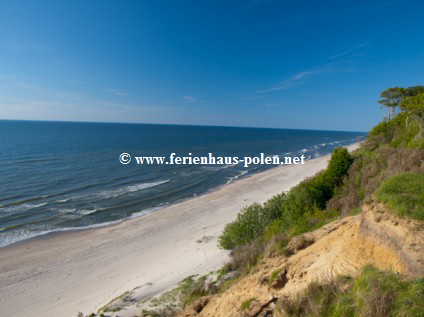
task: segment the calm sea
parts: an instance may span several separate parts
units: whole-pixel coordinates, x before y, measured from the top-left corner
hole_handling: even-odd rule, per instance
[[[204,156],[211,152],[216,156],[257,156],[261,153],[270,156],[295,156],[303,154],[309,159],[330,153],[334,147],[353,143],[364,137],[366,133],[350,132],[199,126],[92,123],[21,121],[0,121],[0,247],[19,241],[48,233],[108,225],[128,218],[140,216],[157,210],[171,203],[198,195],[242,177],[262,171],[273,166],[253,165],[247,168],[242,165],[138,165],[133,161],[127,165],[119,163],[119,155],[126,152],[134,156],[168,156],[174,152],[179,156],[187,156],[189,152],[194,156]]]

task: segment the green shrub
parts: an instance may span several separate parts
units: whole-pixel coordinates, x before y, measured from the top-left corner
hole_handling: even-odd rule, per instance
[[[362,202],[369,200],[383,181],[389,177],[403,172],[424,173],[424,164],[421,163],[424,159],[424,149],[400,147],[393,147],[389,145],[382,145],[375,149],[370,149],[368,145],[361,148],[360,155],[356,152],[356,157],[350,168],[342,186],[339,186],[334,196],[328,201],[327,208],[337,210],[343,215],[349,214],[353,208],[360,208]]]
[[[318,214],[326,208],[328,200],[334,195],[336,189],[342,182],[353,160],[346,148],[335,148],[327,169],[314,177],[307,180],[292,188],[288,194],[284,203],[281,207],[281,218],[270,226],[272,230],[280,229],[287,230],[291,228],[300,226],[305,228],[295,231],[302,232],[313,227],[308,224],[308,215]]]
[[[328,182],[331,187],[335,187],[341,185],[343,178],[347,173],[349,168],[353,161],[352,157],[346,148],[342,147],[339,147],[334,150],[330,161],[325,173],[324,181]]]
[[[254,266],[259,263],[266,248],[266,242],[262,239],[256,239],[249,243],[241,245],[235,247],[232,253],[231,267],[232,271],[247,272]]]
[[[400,292],[396,299],[394,311],[393,315],[400,317],[415,316],[424,317],[424,308],[423,310],[424,302],[424,279],[418,279],[410,282],[404,290]]]
[[[391,272],[383,272],[371,266],[366,266],[358,277],[354,279],[347,277],[340,277],[326,284],[313,283],[294,300],[290,301],[284,300],[279,301],[281,308],[285,310],[288,316],[318,316],[341,317],[367,316],[380,317],[396,316],[403,317],[424,317],[423,305],[424,299],[424,282],[422,279],[409,281]]]
[[[335,148],[327,169],[323,172],[302,182],[290,190],[288,194],[283,193],[275,196],[262,205],[256,203],[244,208],[237,216],[236,220],[226,225],[222,234],[219,239],[219,246],[225,249],[233,249],[238,246],[248,243],[262,236],[269,237],[276,233],[280,233],[295,228],[295,232],[302,232],[312,226],[305,226],[305,214],[312,214],[324,210],[329,199],[334,195],[335,189],[342,181],[346,174],[353,159],[346,148]]]
[[[232,249],[237,246],[245,244],[250,242],[262,235],[265,229],[272,221],[280,216],[280,212],[279,208],[285,199],[286,195],[283,193],[275,196],[262,205],[255,203],[247,207],[243,208],[237,216],[236,220],[226,225],[219,239],[219,246],[225,249]]]
[[[387,205],[392,211],[401,216],[405,216],[420,220],[424,220],[424,174],[412,173],[401,173],[388,178],[380,185],[376,192],[376,196],[379,200]]]
[[[331,188],[325,183],[323,174],[319,174],[319,175],[302,182],[290,190],[283,205],[281,207],[281,221],[287,229],[288,228],[297,222],[306,212],[324,208],[328,197],[330,196]]]
[[[396,132],[396,128],[399,123],[399,115],[390,121],[385,119],[374,127],[371,130],[368,134],[367,139],[367,143],[374,145],[387,144],[391,142]]]

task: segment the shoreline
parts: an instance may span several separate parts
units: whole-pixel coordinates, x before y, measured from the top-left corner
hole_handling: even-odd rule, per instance
[[[0,249],[0,259],[2,266],[0,273],[0,309],[5,316],[65,316],[75,317],[79,310],[86,314],[96,311],[117,296],[138,287],[138,293],[143,297],[154,296],[176,284],[189,275],[205,273],[221,267],[229,258],[229,252],[217,248],[217,240],[224,226],[235,218],[241,208],[255,202],[262,203],[276,194],[289,189],[301,181],[326,167],[330,154],[309,160],[303,165],[281,166],[248,176],[210,190],[201,195],[168,205],[161,209],[139,217],[124,219],[118,223],[99,227],[52,233],[17,242]],[[346,147],[352,150],[358,147],[357,143]],[[199,243],[205,236],[207,241]]]
[[[0,251],[9,247],[13,247],[33,241],[40,240],[50,239],[61,235],[65,235],[69,233],[91,230],[96,230],[101,228],[110,227],[129,221],[136,219],[142,219],[151,215],[151,214],[160,212],[164,209],[183,203],[189,200],[195,199],[212,193],[219,190],[224,187],[234,183],[274,169],[295,165],[294,163],[289,165],[279,165],[257,172],[246,175],[237,176],[222,184],[208,189],[195,195],[178,199],[173,202],[165,204],[159,207],[154,207],[148,208],[137,213],[154,209],[153,211],[137,216],[131,215],[121,219],[100,223],[96,223],[92,225],[84,227],[73,227],[57,228],[45,233],[41,233],[31,237],[22,239],[0,247]],[[331,153],[305,160],[305,163],[309,161],[330,155]],[[343,146],[348,148],[361,142],[358,142]]]

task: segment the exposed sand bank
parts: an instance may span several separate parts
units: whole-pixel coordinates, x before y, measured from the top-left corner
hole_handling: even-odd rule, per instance
[[[144,217],[129,220],[113,226],[81,231],[65,233],[42,239],[30,241],[6,248],[0,249],[0,311],[2,316],[26,317],[31,316],[48,316],[75,317],[80,310],[85,314],[95,311],[120,294],[138,287],[140,296],[151,296],[167,289],[189,275],[208,272],[218,268],[228,260],[228,253],[217,248],[217,238],[222,231],[225,224],[233,220],[241,208],[254,202],[263,202],[279,192],[288,190],[306,177],[311,176],[326,167],[329,155],[308,161],[303,165],[293,165],[275,168],[234,182],[210,193],[168,207]],[[349,150],[355,149],[358,145],[350,145]],[[207,236],[201,244],[197,241]]]

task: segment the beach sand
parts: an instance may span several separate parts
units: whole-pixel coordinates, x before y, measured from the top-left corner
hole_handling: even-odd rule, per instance
[[[262,203],[276,194],[289,189],[307,177],[311,176],[327,166],[329,155],[306,161],[307,164],[282,166],[238,180],[209,193],[168,207],[143,217],[128,220],[118,224],[94,229],[63,233],[28,241],[12,246],[0,249],[0,315],[18,317],[40,317],[45,316],[76,317],[79,311],[88,314],[96,311],[116,297],[137,287],[137,295],[148,298],[168,289],[186,277],[195,274],[204,274],[221,267],[229,258],[229,252],[217,248],[217,240],[225,225],[234,219],[241,208],[255,202]],[[349,150],[355,149],[358,145],[350,145]]]

